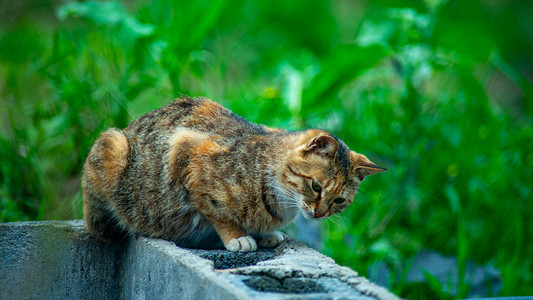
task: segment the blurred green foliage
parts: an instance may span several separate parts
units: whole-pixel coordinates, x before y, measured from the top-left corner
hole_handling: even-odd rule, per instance
[[[212,98],[252,121],[286,129],[323,128],[342,138],[352,149],[365,154],[389,170],[364,182],[354,205],[339,217],[325,223],[324,253],[366,275],[370,266],[378,262],[386,263],[395,276],[388,287],[401,296],[412,298],[449,298],[440,288],[447,284],[428,274],[425,288],[413,287],[403,280],[410,256],[429,248],[458,258],[460,278],[455,297],[466,297],[470,285],[464,271],[467,261],[495,266],[502,272],[503,286],[499,295],[533,295],[533,229],[528,220],[533,210],[532,198],[533,168],[533,1],[476,0],[374,1],[274,1],[214,0],[187,1],[71,2],[57,7],[52,0],[1,2],[0,16],[0,68],[0,221],[82,218],[80,183],[83,161],[98,134],[109,126],[123,127],[147,111],[160,107],[181,93]]]

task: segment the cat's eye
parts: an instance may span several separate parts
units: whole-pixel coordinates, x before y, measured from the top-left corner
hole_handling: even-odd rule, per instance
[[[312,187],[313,191],[314,191],[320,194],[321,192],[321,186],[313,180],[312,183]]]
[[[337,198],[332,201],[337,204],[341,204],[345,202],[345,199],[343,198]]]

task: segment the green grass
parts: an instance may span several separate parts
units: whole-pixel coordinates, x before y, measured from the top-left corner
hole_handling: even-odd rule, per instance
[[[469,283],[463,272],[468,261],[496,266],[502,273],[503,287],[499,296],[533,294],[533,228],[530,224],[533,174],[533,42],[532,3],[525,1],[401,1],[174,1],[94,2],[69,3],[55,8],[48,0],[21,4],[20,14],[0,17],[0,55],[0,221],[82,218],[79,181],[84,160],[98,133],[111,126],[123,127],[139,116],[166,103],[180,94],[211,97],[252,121],[286,129],[323,128],[342,138],[352,149],[365,154],[389,171],[369,178],[362,187],[354,205],[335,220],[324,223],[324,253],[366,275],[373,263],[384,262],[399,279],[391,281],[389,288],[405,298],[451,298],[442,289],[449,284],[427,274],[427,285],[414,288],[402,280],[402,271],[416,252],[429,249],[457,258],[460,277],[457,298],[466,297]]]

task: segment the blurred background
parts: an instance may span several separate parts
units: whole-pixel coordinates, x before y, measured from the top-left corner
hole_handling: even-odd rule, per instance
[[[0,222],[82,218],[80,183],[83,162],[98,134],[110,126],[123,127],[136,118],[182,94],[212,98],[253,122],[294,130],[313,127],[328,130],[389,171],[366,179],[353,205],[339,216],[303,229],[289,228],[315,248],[408,299],[445,299],[484,296],[533,295],[533,227],[530,223],[533,211],[533,1],[501,0],[369,0],[245,1],[241,0],[157,1],[116,1],[0,0]]]

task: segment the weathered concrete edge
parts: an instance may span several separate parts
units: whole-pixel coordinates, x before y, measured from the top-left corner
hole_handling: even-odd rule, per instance
[[[68,221],[17,222],[0,224],[0,288],[0,299],[164,299],[252,299],[241,290],[231,288],[230,282],[214,273],[213,262],[203,259],[168,241],[138,237],[111,244],[101,243],[90,236],[81,220]]]
[[[377,299],[392,300],[396,300],[400,298],[393,294],[386,289],[371,282],[367,279],[361,276],[355,271],[347,267],[338,265],[333,259],[320,253],[315,250],[308,247],[304,244],[285,235],[286,239],[275,249],[277,253],[274,258],[260,262],[253,266],[242,267],[226,271],[230,273],[250,275],[272,275],[275,277],[290,277],[294,276],[311,278],[326,277],[335,278],[350,286],[360,293]],[[307,266],[308,262],[313,262],[313,266]]]
[[[166,299],[178,298],[183,299],[251,299],[247,294],[240,290],[233,288],[231,283],[227,280],[218,276],[214,271],[213,262],[199,257],[188,250],[178,247],[173,243],[163,240],[140,237],[131,240],[127,248],[125,269],[123,271],[123,298],[131,299],[152,298],[157,294],[157,298]],[[149,284],[145,281],[155,275],[158,279]],[[180,279],[174,278],[175,274],[180,274]],[[183,285],[190,288],[183,290]]]
[[[60,298],[66,296],[72,298],[91,298],[104,295],[108,298],[136,299],[141,298],[174,298],[178,295],[182,298],[195,298],[199,296],[204,299],[251,299],[250,294],[236,288],[231,281],[217,274],[212,261],[197,256],[194,250],[181,248],[168,241],[145,238],[133,238],[114,245],[107,245],[96,242],[87,232],[82,221],[47,221],[43,222],[8,223],[0,225],[0,286],[14,285],[11,290],[0,288],[0,298],[9,298],[14,295],[24,298],[32,298],[43,296],[43,289],[48,298]],[[267,275],[279,278],[295,276],[312,278],[331,277],[343,282],[362,294],[378,299],[398,299],[395,295],[359,276],[351,269],[339,266],[330,258],[319,253],[292,239],[287,239],[276,248],[274,257],[251,266],[217,271],[245,275]],[[45,269],[37,272],[40,277],[34,278],[20,278],[13,270],[21,266],[25,269],[43,267],[42,259],[57,261],[59,266],[51,266],[44,264]],[[20,247],[24,251],[14,256],[7,252],[9,247]],[[74,287],[69,286],[77,279],[82,282],[80,286]],[[62,294],[52,288],[59,286],[66,290]],[[89,290],[93,294],[84,294]],[[40,252],[37,256],[34,252]]]
[[[0,224],[0,299],[96,299],[100,298],[113,299],[119,299],[121,292],[120,281],[111,279],[120,277],[120,268],[119,263],[123,250],[123,245],[110,245],[106,247],[104,252],[102,245],[97,244],[86,232],[82,222],[76,221],[49,221],[45,222],[21,222]]]

